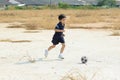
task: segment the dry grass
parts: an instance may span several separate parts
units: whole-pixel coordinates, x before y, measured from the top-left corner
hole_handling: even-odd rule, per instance
[[[24,27],[23,26],[22,24],[22,26],[16,25],[12,26],[12,28],[14,27],[18,27],[18,28],[22,27],[25,28],[29,30],[42,29],[53,29],[57,22],[58,22],[57,17],[58,15],[62,13],[67,14],[65,15],[69,16],[69,18],[67,22],[67,27],[69,28],[70,26],[68,25],[73,24],[82,24],[102,22],[108,23],[112,23],[112,25],[107,26],[110,28],[112,27],[116,29],[120,29],[120,24],[119,26],[120,18],[120,9],[109,9],[93,10],[64,10],[56,9],[54,10],[47,9],[43,10],[14,10],[0,11],[0,22],[20,22],[24,24]]]
[[[0,42],[6,42],[17,43],[30,42],[32,41],[28,40],[17,40],[5,39],[1,39]]]
[[[61,80],[88,80],[88,78],[87,76],[82,73],[79,69],[74,69],[70,70],[65,76],[63,76]],[[89,80],[94,80],[94,79],[97,75],[98,70],[97,72],[96,70],[96,72],[92,74],[91,78]]]
[[[11,40],[9,39],[1,39],[0,42],[11,42]]]
[[[86,76],[81,73],[78,69],[72,69],[74,70],[70,70],[64,77],[63,76],[61,80],[87,80]]]
[[[42,31],[32,30],[27,30],[23,32],[26,33],[38,33]]]
[[[6,28],[25,28],[21,25],[11,25]]]
[[[15,43],[19,43],[28,42],[32,42],[29,40],[11,40],[10,42]]]
[[[19,60],[20,61],[26,59],[27,61],[31,63],[35,63],[36,62],[35,58],[34,58],[28,54],[28,51],[26,55],[21,57]]]
[[[120,31],[112,31],[112,34],[109,36],[120,36]]]
[[[72,69],[64,76],[63,76],[61,80],[93,80],[98,76],[98,71],[94,72],[91,77],[89,75],[89,77],[81,72],[79,69]],[[102,76],[101,75],[101,77],[102,77]],[[89,78],[90,79],[88,79],[88,78]]]

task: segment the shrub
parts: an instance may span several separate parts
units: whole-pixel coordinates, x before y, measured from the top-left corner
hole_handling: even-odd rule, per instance
[[[69,5],[65,3],[62,3],[62,2],[58,4],[59,8],[65,9],[70,8],[70,5]]]
[[[116,0],[98,0],[98,6],[102,6],[115,7],[116,5]]]

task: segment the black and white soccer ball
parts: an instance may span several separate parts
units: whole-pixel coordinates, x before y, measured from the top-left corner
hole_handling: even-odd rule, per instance
[[[86,56],[82,56],[84,57],[81,57],[81,62],[84,64],[86,64],[88,60]]]

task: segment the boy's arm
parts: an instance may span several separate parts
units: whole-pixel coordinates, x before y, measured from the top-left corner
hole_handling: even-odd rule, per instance
[[[55,32],[65,32],[65,30],[63,30],[55,29]]]

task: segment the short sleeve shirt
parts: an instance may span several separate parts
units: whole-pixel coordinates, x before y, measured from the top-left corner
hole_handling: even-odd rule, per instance
[[[60,22],[56,25],[55,29],[62,30],[64,30],[64,26],[66,25],[64,25]],[[64,33],[62,32],[55,32],[54,36],[55,35],[56,36],[60,36]]]

